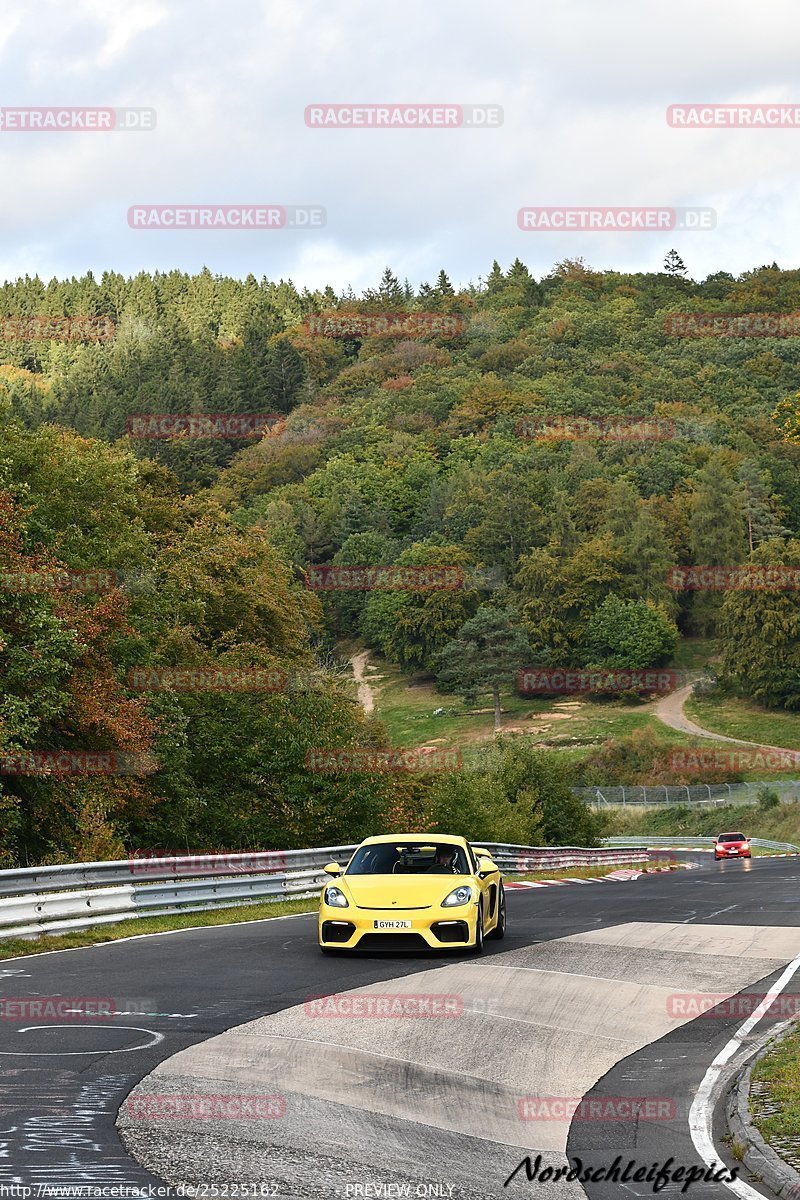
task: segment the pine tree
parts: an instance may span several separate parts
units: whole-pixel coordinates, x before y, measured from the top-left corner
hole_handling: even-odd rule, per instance
[[[435,289],[439,296],[454,296],[455,293],[451,283],[445,271],[442,268],[437,278]]]
[[[690,519],[691,544],[695,564],[724,565],[738,565],[743,561],[747,546],[744,490],[727,467],[717,458],[712,458],[696,474]]]
[[[727,467],[717,458],[712,458],[696,475],[689,522],[693,565],[738,566],[744,561],[747,553],[747,531],[744,490]],[[704,592],[696,595],[692,607],[692,623],[697,632],[706,635],[714,632],[721,607],[721,596],[712,592]]]
[[[779,586],[731,591],[725,597],[720,618],[719,637],[724,677],[747,695],[769,708],[781,708],[795,712],[800,711],[800,596],[799,591]],[[751,562],[767,568],[778,563],[800,569],[800,540],[764,542],[755,550]]]
[[[491,271],[486,280],[488,296],[495,295],[503,291],[505,284],[505,279],[501,268],[497,260],[494,260]]]
[[[633,484],[626,478],[621,478],[614,481],[608,492],[605,526],[618,542],[629,533],[637,516],[640,500],[639,493]]]
[[[388,266],[384,270],[378,290],[378,295],[382,301],[391,304],[402,304],[404,298],[404,292],[397,276],[396,277]]]
[[[571,500],[567,492],[562,489],[554,489],[549,523],[550,529],[550,545],[555,553],[562,557],[570,557],[576,548],[579,540],[572,514]]]
[[[635,597],[652,601],[672,615],[677,608],[676,597],[666,584],[669,568],[674,565],[675,555],[666,535],[663,525],[649,503],[643,502],[638,505],[636,514],[629,530],[624,533],[620,540],[627,574],[632,584],[632,591]]]
[[[464,697],[465,703],[474,703],[480,692],[490,692],[493,698],[495,732],[501,729],[500,687],[513,685],[517,672],[525,667],[530,655],[530,647],[518,614],[512,608],[496,609],[483,604],[471,619],[465,622],[455,638],[446,645],[440,654],[437,680]]]
[[[781,523],[776,507],[778,502],[772,491],[772,480],[768,471],[761,470],[753,460],[746,460],[741,466],[737,474],[745,492],[745,509],[750,553],[762,542],[770,539],[789,535],[792,532]]]
[[[669,275],[673,277],[686,277],[686,267],[683,261],[675,249],[671,249],[665,257],[664,264],[664,271]]]

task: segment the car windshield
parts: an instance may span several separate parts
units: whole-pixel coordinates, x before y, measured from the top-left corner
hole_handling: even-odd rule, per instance
[[[718,840],[721,842],[734,842],[745,841],[746,839],[742,833],[726,833],[721,835],[720,835]]]
[[[347,875],[451,874],[460,875],[471,873],[463,847],[449,843],[417,842],[378,843],[360,846],[347,869]]]

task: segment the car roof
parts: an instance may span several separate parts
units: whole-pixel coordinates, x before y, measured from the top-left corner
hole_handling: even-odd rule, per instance
[[[739,838],[746,841],[745,835],[738,831],[728,831],[719,834],[718,837],[728,837]]]
[[[429,843],[447,843],[466,847],[467,841],[463,836],[434,833],[402,833],[400,834],[388,834],[375,836],[364,839],[360,845],[364,845],[394,843],[401,844],[408,841],[413,841]]]

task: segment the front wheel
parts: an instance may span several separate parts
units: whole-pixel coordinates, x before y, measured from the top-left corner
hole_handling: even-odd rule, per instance
[[[504,938],[506,931],[507,916],[506,915],[506,901],[504,889],[501,884],[500,888],[499,909],[497,923],[495,927],[486,937],[496,940],[500,940]]]

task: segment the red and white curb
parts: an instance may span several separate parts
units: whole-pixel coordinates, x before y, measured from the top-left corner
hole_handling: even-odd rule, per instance
[[[527,881],[505,882],[503,887],[510,889],[535,888],[553,886],[561,886],[569,884],[595,884],[609,881],[614,882],[628,881],[639,878],[643,873],[635,870],[628,870],[611,873],[605,876],[583,879],[575,878],[553,879],[537,881]]]
[[[674,867],[652,867],[641,870],[635,869],[621,869],[599,877],[585,878],[574,878],[552,879],[536,881],[504,881],[505,890],[556,886],[571,884],[593,884],[607,882],[623,882],[635,880],[646,874],[666,872],[682,869],[690,869],[697,864],[681,864]]]

